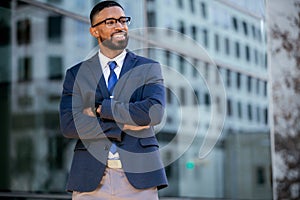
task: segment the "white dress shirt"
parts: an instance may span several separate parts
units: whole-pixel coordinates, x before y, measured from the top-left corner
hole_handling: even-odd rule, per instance
[[[118,79],[125,59],[127,51],[125,50],[119,55],[112,59],[107,57],[100,52],[100,49],[98,54],[102,70],[105,80],[107,86],[108,84],[108,78],[110,74],[110,70],[107,62],[114,61],[117,63],[117,66],[114,70],[116,74]]]
[[[118,80],[120,75],[120,74],[126,55],[126,50],[125,50],[119,55],[112,59],[107,57],[101,53],[101,52],[99,49],[98,55],[100,62],[104,78],[105,78],[106,86],[108,86],[108,78],[110,74],[110,69],[108,65],[109,62],[111,61],[115,61],[117,64],[116,69],[115,67],[114,72],[116,73]],[[119,159],[119,153],[117,152],[114,154],[109,151],[108,159],[113,159],[111,160],[118,159]]]

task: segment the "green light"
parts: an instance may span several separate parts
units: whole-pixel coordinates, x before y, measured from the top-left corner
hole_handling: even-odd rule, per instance
[[[189,169],[193,169],[195,167],[195,163],[192,161],[187,161],[186,164],[186,168]]]

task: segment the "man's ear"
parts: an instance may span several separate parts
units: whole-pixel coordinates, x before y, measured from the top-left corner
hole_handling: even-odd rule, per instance
[[[98,32],[95,28],[91,27],[90,26],[89,32],[90,30],[90,33],[93,37],[98,38],[99,37],[99,33]]]

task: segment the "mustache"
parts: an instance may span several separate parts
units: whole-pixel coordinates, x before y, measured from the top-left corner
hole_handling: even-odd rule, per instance
[[[128,35],[126,31],[122,30],[118,30],[120,31],[113,32],[111,35],[111,37],[116,34],[120,33],[124,33],[124,36],[127,36]]]

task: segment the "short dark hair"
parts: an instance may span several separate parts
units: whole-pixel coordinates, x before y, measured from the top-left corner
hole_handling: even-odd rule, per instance
[[[93,17],[97,14],[102,10],[105,8],[116,6],[120,7],[123,11],[124,10],[122,6],[118,3],[114,1],[110,1],[108,0],[106,1],[102,1],[95,5],[91,11],[90,14],[90,22],[92,25],[93,19]]]

